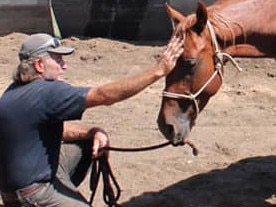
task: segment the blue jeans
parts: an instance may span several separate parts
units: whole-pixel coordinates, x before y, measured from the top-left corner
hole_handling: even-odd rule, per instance
[[[91,146],[92,144],[90,140],[84,140],[75,142],[67,143],[62,143],[58,170],[55,178],[53,182],[46,183],[38,192],[27,198],[21,199],[17,202],[13,203],[6,203],[4,202],[6,207],[37,207],[35,206],[44,207],[86,207],[90,206],[88,202],[81,194],[78,190],[77,187],[84,179],[90,166],[92,161],[91,156]]]

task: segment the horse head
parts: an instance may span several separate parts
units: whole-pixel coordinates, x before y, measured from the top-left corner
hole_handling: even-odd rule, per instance
[[[174,9],[170,6],[166,4],[167,11],[172,21],[175,34],[183,36],[184,44],[184,49],[183,53],[178,60],[174,70],[166,77],[161,106],[157,120],[159,129],[165,137],[167,139],[171,141],[173,145],[177,145],[182,144],[194,125],[198,114],[206,105],[208,101],[219,89],[222,83],[223,61],[223,57],[218,56],[218,48],[214,31],[208,20],[208,15],[206,6],[199,1],[196,13],[185,17],[184,15]]]

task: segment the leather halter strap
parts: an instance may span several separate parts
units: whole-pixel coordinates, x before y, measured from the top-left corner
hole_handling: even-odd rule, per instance
[[[192,100],[195,106],[196,112],[196,116],[199,114],[200,110],[197,98],[204,90],[213,80],[218,74],[223,81],[222,66],[223,68],[223,60],[224,58],[228,59],[239,71],[243,70],[239,66],[237,62],[233,59],[233,57],[226,53],[221,52],[219,48],[215,33],[213,27],[209,21],[207,21],[207,26],[211,37],[212,45],[214,50],[215,56],[214,55],[215,70],[214,72],[205,83],[197,92],[193,93],[184,94],[176,93],[169,92],[164,90],[162,94],[163,96],[164,97],[178,99],[187,99]]]

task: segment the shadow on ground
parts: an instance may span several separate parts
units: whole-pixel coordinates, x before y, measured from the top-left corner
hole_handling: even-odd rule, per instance
[[[214,170],[204,174],[199,174],[175,184],[159,192],[146,192],[137,197],[135,197],[122,204],[123,207],[142,207],[146,206],[157,207],[269,207],[276,206],[266,201],[270,197],[276,192],[276,156],[267,156],[265,157],[256,157],[244,159],[231,165],[227,168],[220,170]]]

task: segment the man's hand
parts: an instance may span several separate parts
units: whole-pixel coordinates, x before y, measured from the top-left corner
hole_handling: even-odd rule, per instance
[[[103,148],[105,148],[109,147],[109,140],[108,135],[102,128],[96,127],[91,127],[93,128],[83,125],[82,125],[66,121],[68,122],[64,122],[63,141],[71,141],[88,139],[92,139],[92,157],[97,158],[104,154],[108,155],[108,151]]]
[[[158,64],[164,71],[166,75],[175,67],[177,59],[178,59],[183,52],[184,51],[183,46],[184,43],[182,37],[174,35],[171,39],[163,53],[162,57]]]
[[[108,151],[103,148],[105,148],[109,147],[109,139],[107,133],[101,129],[96,131],[95,131],[93,139],[92,156],[93,158],[97,158],[103,155],[104,154],[108,155]]]

